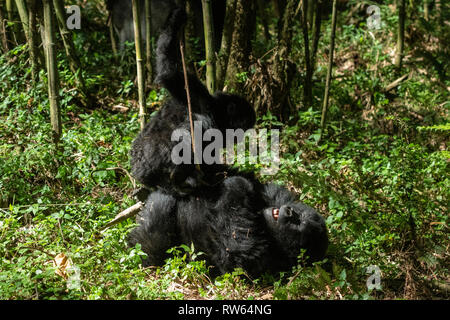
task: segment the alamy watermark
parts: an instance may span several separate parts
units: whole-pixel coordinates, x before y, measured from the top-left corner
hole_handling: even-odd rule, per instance
[[[240,164],[246,163],[246,159],[250,164],[261,164],[263,167],[260,174],[268,175],[272,175],[276,174],[279,168],[280,161],[279,152],[280,148],[279,143],[279,130],[275,129],[268,130],[263,129],[258,132],[254,129],[249,129],[245,131],[242,129],[226,129],[224,138],[222,131],[214,128],[203,130],[204,121],[194,121],[195,158],[193,154],[190,131],[184,128],[174,130],[170,140],[178,142],[172,150],[171,155],[172,162],[177,165],[184,164],[202,164],[233,164],[236,162]],[[204,142],[211,142],[204,147]]]
[[[367,19],[367,25],[370,30],[374,30],[374,29],[378,30],[381,29],[381,21],[380,8],[375,5],[371,5],[366,9],[366,13],[370,15]]]
[[[69,15],[66,21],[67,28],[70,30],[78,29],[77,30],[81,29],[81,12],[80,7],[76,5],[72,5],[66,9],[67,14]]]
[[[80,290],[81,288],[81,276],[80,268],[76,266],[70,266],[66,271],[68,275],[67,282],[67,288],[73,290]]]
[[[381,290],[381,272],[380,268],[376,265],[369,265],[371,266],[367,267],[366,272],[367,274],[371,274],[368,278],[366,282],[367,287],[369,291],[376,289],[377,290]]]

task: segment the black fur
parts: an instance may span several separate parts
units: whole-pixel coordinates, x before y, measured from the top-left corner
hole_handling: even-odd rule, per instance
[[[265,272],[276,272],[288,269],[297,263],[297,258],[302,249],[306,249],[306,256],[310,257],[309,261],[315,261],[323,258],[328,245],[327,231],[323,218],[312,208],[294,200],[294,195],[282,187],[274,184],[260,185],[243,177],[236,176],[225,179],[218,190],[203,188],[196,194],[178,199],[162,191],[153,192],[148,198],[139,219],[139,224],[129,235],[128,244],[132,247],[140,243],[144,252],[148,255],[144,262],[145,266],[162,264],[167,255],[166,251],[171,247],[183,244],[189,245],[193,243],[196,251],[204,252],[208,263],[213,266],[213,275],[229,272],[238,267],[244,268],[250,276],[257,276]],[[273,208],[279,208],[279,215],[276,221],[273,216]]]
[[[152,188],[158,186],[170,192],[175,192],[183,194],[202,185],[201,181],[206,181],[210,184],[214,184],[223,177],[216,174],[225,172],[229,169],[221,164],[205,165],[201,166],[201,171],[196,170],[193,160],[188,164],[175,165],[171,159],[171,151],[178,141],[170,141],[173,131],[181,128],[190,131],[185,85],[179,53],[179,34],[186,20],[186,13],[180,9],[175,9],[169,17],[167,23],[158,40],[156,54],[156,64],[157,76],[155,81],[160,84],[169,91],[171,98],[151,120],[134,141],[131,152],[131,164],[133,176],[141,183],[147,187]],[[207,89],[195,75],[188,74],[193,116],[194,120],[201,120],[203,131],[214,127],[222,131],[225,137],[225,129],[235,129],[240,128],[246,130],[254,126],[256,117],[253,109],[246,100],[238,96],[220,92],[210,96]],[[190,139],[186,143],[190,143]]]

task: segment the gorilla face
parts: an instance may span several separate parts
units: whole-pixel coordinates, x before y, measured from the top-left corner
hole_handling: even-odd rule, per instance
[[[296,202],[291,202],[284,205],[279,208],[273,207],[266,208],[263,213],[266,224],[271,235],[273,236],[279,247],[291,260],[296,260],[302,249],[306,249],[306,255],[311,260],[319,260],[323,259],[328,244],[328,240],[326,228],[324,220],[314,209],[302,203]]]

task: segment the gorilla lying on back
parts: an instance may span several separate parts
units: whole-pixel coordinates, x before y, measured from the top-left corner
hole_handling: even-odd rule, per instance
[[[278,272],[296,265],[298,256],[304,248],[310,262],[323,259],[328,245],[327,230],[323,219],[313,208],[294,200],[294,195],[281,186],[272,184],[256,186],[246,178],[235,176],[225,179],[218,188],[203,188],[194,195],[178,199],[162,191],[156,191],[150,194],[139,218],[139,225],[129,233],[128,243],[131,248],[140,243],[144,252],[148,255],[144,262],[144,266],[161,265],[168,256],[166,251],[174,246],[193,243],[195,249],[206,254],[207,264],[214,266],[212,274],[216,275],[231,271],[237,267],[241,267],[251,276],[256,277],[265,272]],[[261,189],[260,193],[255,189]]]
[[[204,181],[214,185],[218,180],[217,173],[229,170],[225,165],[217,164],[210,164],[201,166],[201,172],[195,169],[192,158],[189,163],[175,165],[171,158],[171,152],[178,141],[171,141],[172,133],[178,129],[190,130],[185,84],[179,53],[178,35],[186,22],[186,13],[181,9],[176,8],[169,16],[168,21],[157,42],[156,59],[157,76],[155,81],[160,84],[170,92],[171,98],[151,120],[134,141],[131,152],[131,159],[132,175],[142,184],[151,188],[157,186],[171,192],[184,193],[201,185],[202,176],[206,175]],[[194,121],[202,121],[202,129],[217,128],[224,134],[226,129],[233,129],[242,128],[244,131],[254,126],[256,117],[253,109],[245,99],[237,96],[220,92],[210,95],[207,89],[194,74],[188,77],[193,116]],[[188,141],[182,141],[190,144],[190,136]],[[199,149],[203,150],[202,144]]]

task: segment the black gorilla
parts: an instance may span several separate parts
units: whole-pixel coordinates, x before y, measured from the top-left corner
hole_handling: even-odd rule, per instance
[[[191,157],[190,163],[174,164],[171,158],[171,152],[178,141],[171,141],[172,132],[177,129],[190,129],[184,77],[179,56],[179,48],[178,35],[186,20],[186,13],[180,9],[175,9],[169,16],[167,23],[158,40],[156,54],[156,64],[157,76],[155,81],[160,84],[170,92],[171,98],[151,120],[134,141],[131,152],[131,160],[132,174],[139,182],[148,187],[160,187],[170,192],[184,193],[201,185],[203,181],[213,184],[223,179],[223,175],[219,177],[217,173],[229,170],[226,166],[220,164],[206,165],[200,166],[201,170],[197,170]],[[245,130],[253,127],[256,119],[255,111],[246,100],[238,96],[220,92],[210,95],[207,89],[195,75],[190,74],[188,78],[193,115],[193,119],[201,121],[203,131],[212,128],[219,129],[224,135],[226,129],[234,129],[241,128]]]
[[[274,184],[263,185],[239,176],[224,179],[220,186],[213,188],[203,188],[195,194],[179,199],[161,191],[151,193],[139,218],[139,225],[129,233],[128,244],[132,247],[139,243],[148,256],[143,265],[161,265],[167,256],[166,250],[174,246],[193,243],[196,250],[205,253],[207,262],[214,267],[212,274],[216,275],[231,271],[237,267],[241,267],[251,276],[255,277],[265,272],[276,272],[288,269],[297,263],[297,257],[301,253],[301,249],[305,249],[310,261],[316,261],[323,258],[328,245],[327,231],[323,218],[312,208],[294,200],[294,195],[282,187]]]

